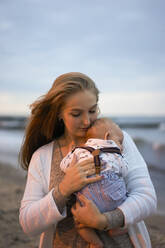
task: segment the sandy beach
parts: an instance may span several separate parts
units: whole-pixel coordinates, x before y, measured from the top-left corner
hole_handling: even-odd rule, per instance
[[[36,248],[38,243],[38,237],[31,238],[24,234],[19,224],[18,215],[19,217],[19,211],[20,201],[22,197],[25,185],[26,178],[23,175],[20,170],[14,168],[6,164],[0,163],[0,197],[1,201],[0,206],[0,248],[8,247],[13,248],[23,248],[21,247],[28,248]],[[148,218],[146,221],[151,238],[153,248],[165,248],[165,217],[157,214]],[[163,208],[162,203],[165,207],[162,194],[158,188],[160,196],[158,197],[159,205],[159,209]],[[152,177],[152,168],[150,172]],[[156,181],[153,177],[152,179]]]

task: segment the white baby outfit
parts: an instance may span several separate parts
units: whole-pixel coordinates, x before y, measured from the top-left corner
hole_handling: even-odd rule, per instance
[[[126,188],[124,178],[127,174],[128,168],[127,163],[123,156],[116,153],[100,152],[101,171],[100,175],[104,176],[102,180],[88,185],[79,191],[85,195],[88,199],[93,200],[101,212],[113,210],[119,206],[126,198]],[[90,152],[85,149],[81,148],[77,148],[72,152],[68,153],[65,158],[61,162],[60,166],[64,173],[69,166],[73,158],[74,153],[78,162],[88,159],[94,156]],[[84,145],[97,149],[108,147],[114,148],[118,147],[114,141],[110,140],[93,139],[89,139]]]

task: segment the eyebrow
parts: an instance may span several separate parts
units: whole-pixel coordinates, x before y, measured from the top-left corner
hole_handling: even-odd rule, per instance
[[[83,109],[76,108],[74,108],[70,110],[74,111],[81,111]],[[97,105],[96,103],[95,105],[94,105],[89,109],[92,109],[98,106]]]

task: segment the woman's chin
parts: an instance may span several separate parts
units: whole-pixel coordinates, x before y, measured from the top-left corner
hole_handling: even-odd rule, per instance
[[[79,131],[80,135],[84,137],[85,136],[86,136],[88,129],[82,129],[80,130]]]
[[[79,138],[85,138],[87,133],[87,131],[81,130],[79,130],[79,133],[78,131],[76,136]]]

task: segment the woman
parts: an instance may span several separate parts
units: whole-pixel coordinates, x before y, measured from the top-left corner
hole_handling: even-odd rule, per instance
[[[26,131],[25,139],[21,151],[21,163],[24,168],[28,169],[28,175],[27,182],[20,210],[20,222],[25,233],[32,235],[41,234],[39,247],[88,247],[88,244],[78,235],[74,223],[74,219],[79,227],[83,226],[95,228],[105,247],[151,247],[149,236],[144,224],[143,219],[155,211],[156,207],[156,195],[145,163],[132,140],[128,134],[124,131],[123,149],[123,153],[128,162],[128,174],[126,178],[126,183],[128,194],[126,201],[113,211],[101,214],[97,208],[91,201],[80,195],[79,199],[81,203],[74,204],[74,200],[73,193],[81,189],[87,184],[101,180],[100,176],[86,178],[95,173],[93,160],[78,162],[75,158],[64,176],[59,167],[62,158],[74,147],[84,143],[86,133],[88,129],[97,118],[98,114],[98,96],[99,92],[94,83],[90,78],[83,74],[79,73],[68,73],[62,75],[56,79],[52,87],[47,94],[32,104],[32,113]],[[111,230],[112,234],[110,238],[107,234],[105,230]]]

